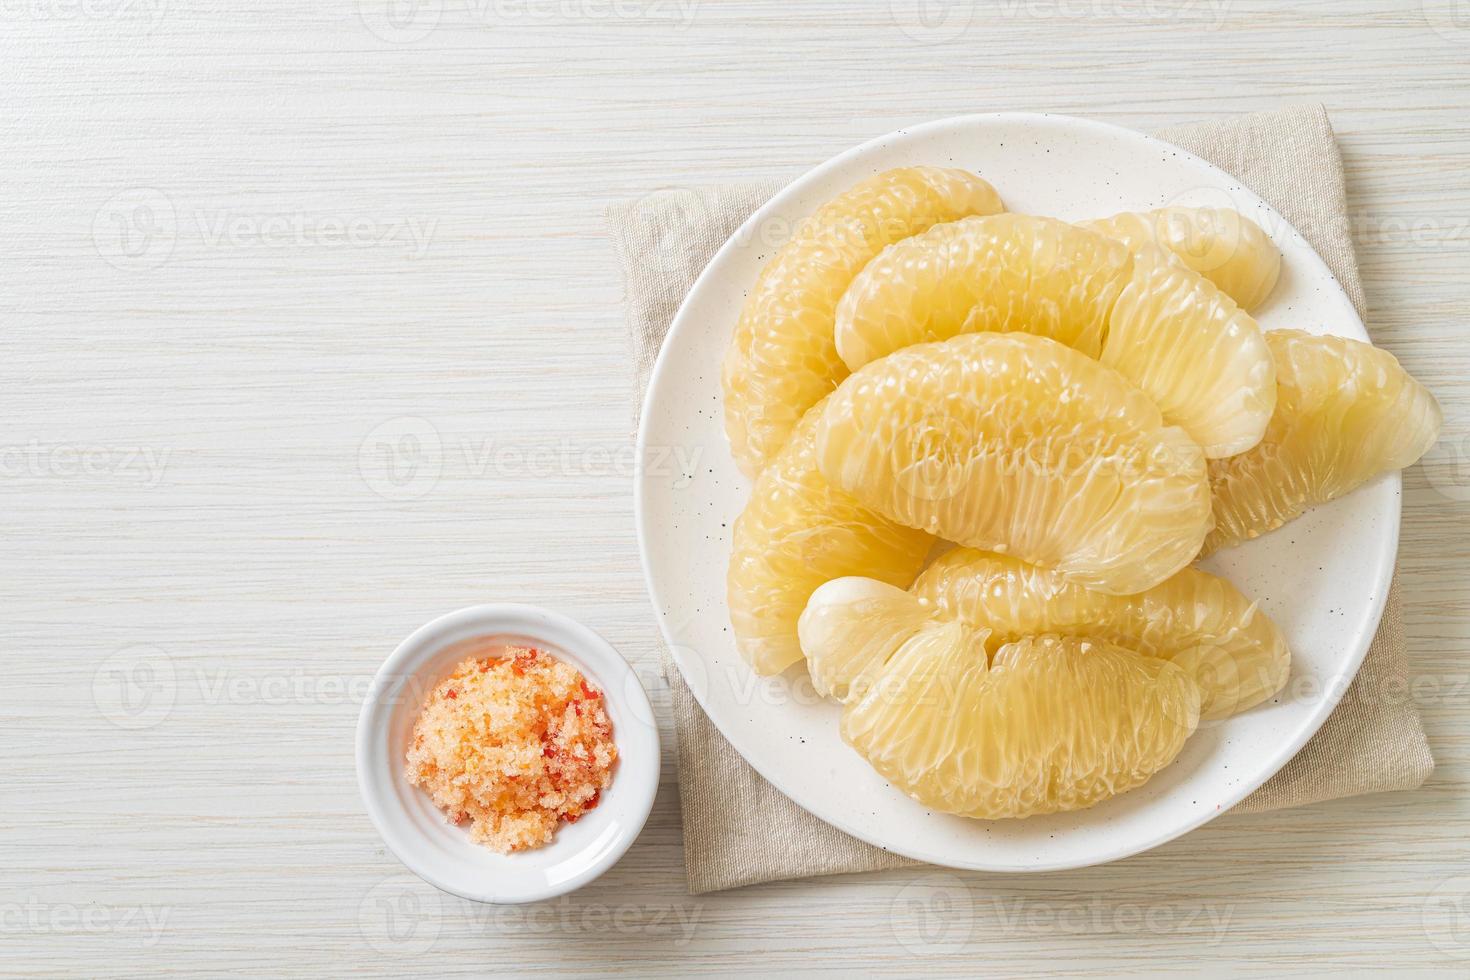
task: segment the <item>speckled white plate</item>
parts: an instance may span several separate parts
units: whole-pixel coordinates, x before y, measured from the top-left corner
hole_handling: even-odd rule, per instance
[[[1321,258],[1275,210],[1224,172],[1183,150],[1129,130],[1070,117],[1007,113],[954,118],[891,134],[841,154],[797,180],[756,213],[716,255],[686,299],[663,346],[647,394],[639,436],[640,459],[697,459],[690,473],[649,465],[637,480],[636,506],[640,547],[651,594],[679,668],[715,725],[754,768],[801,807],[870,844],[935,864],[998,871],[1037,871],[1085,866],[1122,858],[1164,843],[1226,811],[1280,769],[1322,724],[1355,673],[1377,628],[1398,544],[1400,479],[1395,473],[1317,510],[1277,532],[1204,563],[1254,597],[1285,632],[1295,655],[1289,686],[1274,700],[1235,718],[1201,727],[1176,762],[1141,788],[1086,811],[1015,821],[975,821],[930,812],[887,784],[838,737],[838,707],[815,698],[800,664],[779,678],[757,679],[744,665],[732,642],[724,593],[730,529],[751,488],[734,463],[722,430],[718,367],[745,294],[783,230],[856,181],[894,166],[928,164],[967,168],[992,181],[1010,210],[1074,220],[1172,204],[1227,205],[1250,215],[1270,233],[1286,255],[1282,282],[1257,316],[1262,325],[1368,339],[1362,323]]]

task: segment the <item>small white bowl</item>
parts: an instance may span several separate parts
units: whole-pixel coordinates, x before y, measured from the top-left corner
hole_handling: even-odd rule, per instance
[[[414,873],[440,889],[472,901],[500,904],[535,902],[570,892],[595,879],[619,860],[639,834],[650,811],[659,782],[660,752],[656,721],[646,693],[630,666],[605,639],[581,624],[560,614],[528,605],[496,604],[467,607],[429,622],[404,640],[379,670],[360,714],[356,739],[356,762],[359,785],[367,810],[388,848]],[[404,774],[405,756],[413,727],[427,694],[482,640],[534,646],[576,667],[603,692],[619,755],[611,784],[596,806],[574,824],[562,823],[549,845],[504,856],[471,841],[466,828],[452,825],[422,790],[409,784]]]

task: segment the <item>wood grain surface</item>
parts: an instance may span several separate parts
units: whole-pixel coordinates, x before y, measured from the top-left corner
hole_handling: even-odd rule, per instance
[[[1197,970],[1303,975],[1392,966],[1399,973],[1464,970],[1470,958],[1470,607],[1470,308],[1470,4],[1460,0],[1031,0],[790,3],[785,0],[255,0],[0,0],[0,513],[6,670],[0,686],[0,970],[8,974],[508,975],[871,972],[954,976]],[[1373,333],[1443,400],[1446,438],[1406,479],[1402,564],[1415,683],[1397,695],[1418,701],[1440,766],[1424,790],[1220,821],[1158,850],[1110,867],[1024,878],[924,870],[783,883],[691,899],[685,892],[673,765],[644,836],[609,875],[567,899],[516,910],[475,906],[422,885],[385,852],[356,795],[351,734],[366,680],[401,637],[435,614],[487,599],[541,602],[585,619],[639,665],[667,724],[667,695],[655,670],[656,627],[638,566],[631,505],[629,378],[617,271],[602,233],[605,204],[660,188],[794,174],[861,140],[921,120],[986,109],[1054,110],[1147,129],[1302,100],[1326,102],[1341,135]]]

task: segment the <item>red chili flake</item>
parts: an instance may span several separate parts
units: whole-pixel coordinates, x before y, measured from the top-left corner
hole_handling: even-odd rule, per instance
[[[586,699],[595,700],[601,697],[601,692],[590,688],[583,678],[580,683],[583,695]]]
[[[451,688],[445,692],[445,697],[449,699],[457,699],[457,692],[455,689]]]

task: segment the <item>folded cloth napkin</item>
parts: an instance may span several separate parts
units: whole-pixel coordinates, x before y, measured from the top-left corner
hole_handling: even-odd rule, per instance
[[[666,655],[665,668],[672,689],[688,887],[695,894],[773,880],[901,867],[917,863],[853,839],[798,807],[757,774],[715,729]],[[1409,699],[1382,697],[1385,690],[1406,690],[1407,676],[1400,597],[1391,590],[1378,633],[1357,676],[1324,726],[1287,766],[1234,809],[1241,812],[1266,811],[1359,794],[1419,787],[1434,765],[1416,709]],[[1342,165],[1331,126],[1321,105],[1309,105],[1164,130],[1158,136],[1220,166],[1277,208],[1316,248],[1362,315],[1365,304],[1347,219]],[[636,377],[636,411],[669,324],[693,281],[725,240],[782,186],[778,181],[656,193],[608,208],[610,235],[625,275],[627,312]]]

